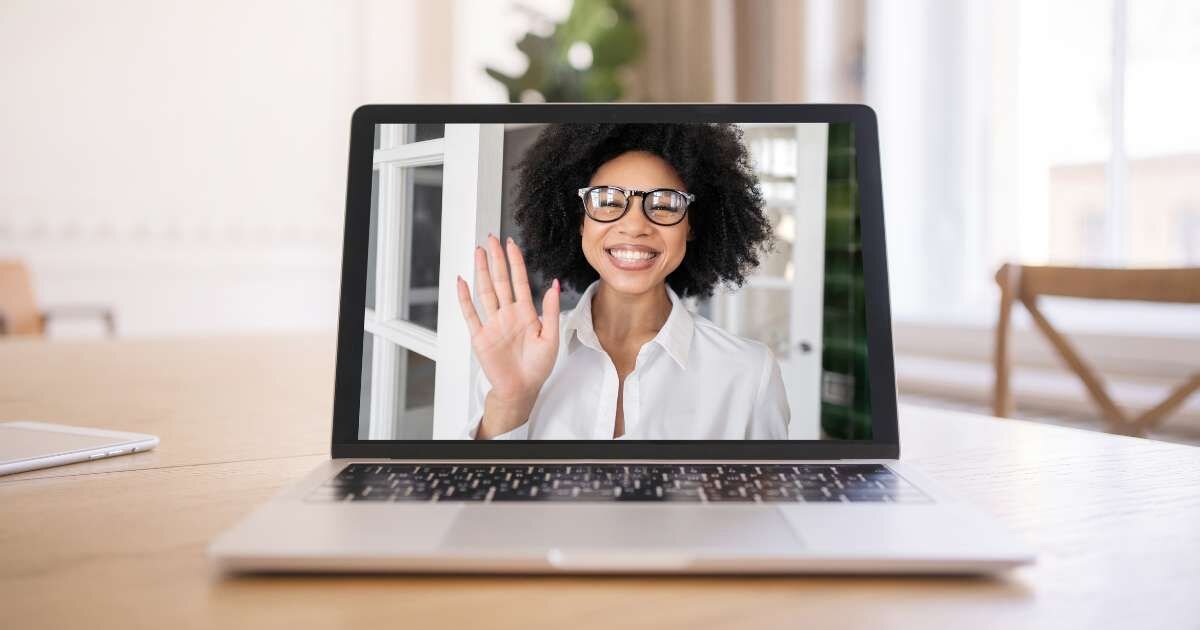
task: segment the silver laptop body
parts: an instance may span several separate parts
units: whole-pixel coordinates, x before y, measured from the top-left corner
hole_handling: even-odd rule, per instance
[[[994,573],[1033,561],[1032,553],[993,519],[945,492],[900,459],[875,115],[864,105],[365,105],[353,114],[331,458],[223,533],[208,548],[217,565],[231,572]],[[468,440],[478,375],[454,296],[453,276],[469,277],[472,250],[491,232],[514,234],[509,214],[518,196],[509,180],[550,125],[733,125],[764,174],[760,178],[767,206],[775,196],[793,199],[791,284],[764,282],[792,299],[780,299],[794,309],[816,300],[818,316],[793,316],[776,349],[790,410],[786,439],[537,439],[555,419],[543,418],[524,440]],[[816,269],[805,276],[798,234],[850,235],[847,247],[826,245]],[[756,335],[755,325],[721,318],[739,298],[688,304],[719,325]],[[435,256],[437,269],[422,276],[418,254]],[[838,323],[843,310],[863,324],[856,337],[851,328]],[[866,296],[846,312],[839,300]],[[852,330],[849,343],[832,331]],[[380,277],[396,268],[399,281]]]

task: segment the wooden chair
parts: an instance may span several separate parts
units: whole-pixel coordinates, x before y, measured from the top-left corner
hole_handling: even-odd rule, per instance
[[[9,335],[44,335],[47,323],[54,319],[85,317],[99,318],[104,322],[107,335],[111,337],[115,334],[115,318],[111,309],[106,307],[82,305],[57,307],[52,309],[41,310],[37,308],[33,287],[27,267],[19,260],[0,260],[0,336]]]
[[[1200,371],[1169,393],[1163,401],[1136,417],[1127,417],[1110,397],[1102,380],[1073,347],[1050,323],[1038,307],[1038,296],[1051,296],[1106,300],[1132,300],[1165,303],[1200,303],[1200,268],[1156,269],[1128,269],[1028,266],[1004,264],[995,276],[1001,292],[994,356],[995,382],[993,405],[994,416],[1010,417],[1014,405],[1010,383],[1009,332],[1013,304],[1018,301],[1022,303],[1038,328],[1073,372],[1079,376],[1092,399],[1102,412],[1110,432],[1142,436],[1183,403],[1194,392],[1200,389]]]

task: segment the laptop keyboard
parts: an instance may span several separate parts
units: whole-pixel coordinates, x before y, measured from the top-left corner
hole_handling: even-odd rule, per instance
[[[457,502],[547,501],[552,502],[690,502],[723,503],[775,502],[929,502],[928,496],[880,464],[684,464],[680,465],[570,464],[534,465],[473,463],[465,464],[351,464],[308,496],[308,501]]]

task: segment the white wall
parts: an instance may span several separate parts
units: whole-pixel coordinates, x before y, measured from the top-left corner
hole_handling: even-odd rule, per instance
[[[281,0],[187,2],[144,0],[110,3],[58,0],[5,0],[0,11],[0,257],[21,257],[31,266],[41,305],[86,302],[113,305],[122,335],[329,329],[335,324],[349,118],[355,106],[368,101],[450,101],[450,4],[383,0],[336,2]]]

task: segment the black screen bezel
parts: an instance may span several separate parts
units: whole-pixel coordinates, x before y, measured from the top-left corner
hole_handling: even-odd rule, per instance
[[[775,460],[844,459],[894,459],[899,457],[896,395],[876,116],[868,106],[855,104],[531,104],[461,105],[363,105],[352,116],[341,280],[331,454],[334,458],[513,459],[654,459],[671,460],[752,459]],[[362,321],[365,306],[373,144],[376,124],[445,123],[564,123],[568,122],[658,123],[701,123],[706,122],[853,123],[856,148],[867,316],[867,332],[872,424],[872,440],[704,440],[578,441],[556,440],[505,441],[435,440],[359,440],[358,431],[363,339]]]

